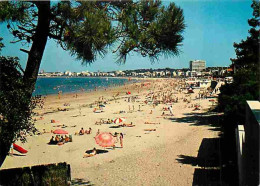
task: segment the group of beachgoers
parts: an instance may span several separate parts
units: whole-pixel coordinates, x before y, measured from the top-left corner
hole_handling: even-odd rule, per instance
[[[54,136],[56,137],[52,136],[48,144],[53,145],[62,145],[69,142],[72,142],[72,137],[70,134],[69,136],[65,135],[66,136],[61,135],[58,135]]]
[[[88,130],[84,130],[83,126],[79,131],[80,132],[75,132],[75,135],[79,135],[90,134],[92,133],[92,128],[88,127],[90,128]]]
[[[164,104],[168,106],[163,107],[161,117],[174,116],[173,109],[172,105],[181,101],[186,104],[185,107],[186,109],[187,104],[189,108],[194,108],[193,111],[201,109],[199,104],[192,103],[191,94],[194,91],[188,91],[193,88],[187,86],[185,83],[185,80],[166,80],[165,83],[152,83],[154,84],[148,83],[134,84],[135,88],[139,91],[141,89],[146,85],[149,91],[145,96],[145,100],[142,102],[147,105],[151,105],[154,109],[160,104]],[[108,105],[108,101],[102,96],[94,103],[95,107],[93,110],[94,113],[104,112],[104,108],[107,103]],[[50,144],[63,144],[72,141],[72,139],[65,135],[65,137],[56,135],[55,139],[53,135],[49,143]],[[130,103],[131,102],[135,102],[139,99],[138,95],[133,95],[127,89],[126,95],[128,96],[124,96],[126,102]],[[115,132],[114,134],[110,133],[114,137],[115,143],[120,142],[120,147],[123,148],[123,133],[119,133]],[[96,125],[106,124],[110,124],[114,123],[114,119],[101,119],[95,122]],[[210,92],[209,88],[202,91],[204,92],[196,95],[195,99],[206,98]],[[92,129],[90,128],[86,130],[82,127],[79,131],[74,134],[77,135],[83,135],[92,133]],[[83,156],[84,158],[94,156],[97,154],[97,149],[93,148],[90,153],[87,153]],[[132,123],[122,123],[116,126],[121,127],[132,127],[136,126]],[[135,109],[134,105],[130,106],[129,104],[129,112],[135,111]],[[149,122],[145,122],[145,124],[159,124],[161,123]],[[119,96],[119,92],[113,96],[115,100]],[[123,110],[115,113],[113,114],[123,113],[127,112]],[[156,129],[145,129],[145,131],[156,131]],[[100,130],[98,129],[96,136],[100,134]],[[141,111],[141,105],[139,105],[139,109],[137,111]],[[150,110],[149,114],[153,114],[153,110]],[[115,148],[115,146],[112,147]]]
[[[108,120],[100,119],[100,121],[96,121],[95,124],[95,125],[108,124],[112,124],[114,122],[113,119],[108,119],[110,118],[106,119]]]

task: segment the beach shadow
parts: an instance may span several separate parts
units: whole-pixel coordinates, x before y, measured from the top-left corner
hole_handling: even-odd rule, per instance
[[[194,172],[193,182],[192,185],[195,186],[217,186],[221,185],[219,181],[220,177],[220,170],[212,169],[206,169],[196,168]]]
[[[208,130],[217,131],[222,131],[222,125],[221,125],[223,122],[223,116],[218,114],[217,112],[209,111],[208,112],[202,113],[184,113],[185,117],[177,118],[167,118],[173,122],[182,123],[190,123],[191,126],[208,126],[213,127]]]
[[[185,164],[189,164],[193,166],[199,166],[204,168],[209,167],[218,167],[219,165],[219,144],[220,146],[219,138],[204,138],[201,143],[198,153],[197,157],[183,155],[179,155],[177,161],[180,163]]]
[[[196,168],[194,172],[193,183],[193,185],[200,185],[198,186],[205,185],[220,185],[220,138],[204,138],[201,143],[198,153],[197,157],[184,155],[179,155],[177,159],[176,159],[179,163],[184,164],[188,164],[193,166],[197,166],[200,168]]]
[[[97,154],[101,154],[109,152],[107,151],[109,150],[104,150],[98,149],[96,150]],[[84,153],[88,153],[88,154],[93,152],[91,151],[93,150],[88,150]]]
[[[13,156],[27,156],[25,154],[21,154],[13,153]]]
[[[111,126],[108,128],[121,128],[121,126]]]
[[[82,185],[91,186],[95,185],[93,184],[89,181],[85,181],[84,179],[76,178],[77,179],[73,179],[71,182],[71,185],[75,185],[76,186],[77,185]]]

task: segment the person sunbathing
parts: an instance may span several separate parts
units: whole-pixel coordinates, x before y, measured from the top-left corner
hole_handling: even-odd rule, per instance
[[[134,126],[132,122],[129,124],[125,124],[125,123],[121,125],[124,127],[134,127],[135,125]]]
[[[55,141],[57,144],[60,140],[60,137],[57,135],[56,134]]]
[[[95,125],[101,125],[102,123],[100,120],[99,122],[97,121],[96,120]]]
[[[68,111],[68,109],[64,108],[58,108],[58,111]]]
[[[58,123],[60,121],[53,120],[52,118],[51,123]]]
[[[161,123],[149,122],[145,122],[145,124],[159,124]]]
[[[54,136],[52,136],[48,144],[56,144],[58,143],[54,140]]]
[[[193,110],[193,111],[200,110],[198,107],[195,107]]]
[[[62,135],[60,141],[60,142],[65,143],[65,139]]]
[[[87,129],[85,132],[87,134],[91,134],[92,129],[90,127],[88,131]]]
[[[85,133],[83,128],[81,128],[80,132],[79,130],[79,135],[84,135],[84,133]]]
[[[69,142],[70,140],[70,139],[66,134],[65,136],[65,143]]]
[[[85,153],[83,157],[84,158],[95,156],[97,153],[96,147],[95,149],[94,147],[91,153]]]

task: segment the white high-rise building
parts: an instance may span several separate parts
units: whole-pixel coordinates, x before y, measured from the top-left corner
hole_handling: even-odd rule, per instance
[[[190,71],[193,71],[200,72],[206,69],[206,61],[200,60],[192,60],[194,61],[190,61]]]

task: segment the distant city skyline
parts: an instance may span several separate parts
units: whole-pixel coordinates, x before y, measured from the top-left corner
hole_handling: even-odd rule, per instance
[[[40,69],[45,71],[52,72],[58,71],[63,72],[68,70],[73,72],[88,71],[105,71],[124,70],[147,69],[151,68],[154,69],[170,67],[168,68],[189,68],[189,62],[192,60],[203,60],[207,62],[207,67],[216,66],[229,66],[231,62],[229,59],[235,57],[235,52],[233,46],[233,42],[239,42],[247,37],[249,28],[247,20],[252,17],[252,10],[250,6],[253,1],[245,0],[238,1],[176,1],[176,4],[184,10],[185,22],[187,26],[183,34],[184,38],[183,45],[181,48],[182,52],[179,57],[170,57],[166,59],[164,57],[160,57],[158,62],[156,61],[152,65],[148,58],[144,58],[135,53],[131,53],[127,59],[126,64],[119,65],[115,63],[116,56],[109,52],[103,59],[99,58],[92,64],[87,66],[81,65],[81,61],[77,61],[74,57],[70,56],[69,52],[62,49],[52,40],[48,40],[45,50]],[[19,43],[15,44],[11,44],[8,42],[12,41],[12,36],[8,31],[5,23],[0,24],[0,37],[4,37],[4,43],[6,47],[3,50],[1,55],[8,56],[15,56],[19,57],[23,67],[25,67],[27,56],[28,55],[20,51],[20,48],[27,48]],[[170,2],[169,1],[165,2],[162,3],[166,5]]]

